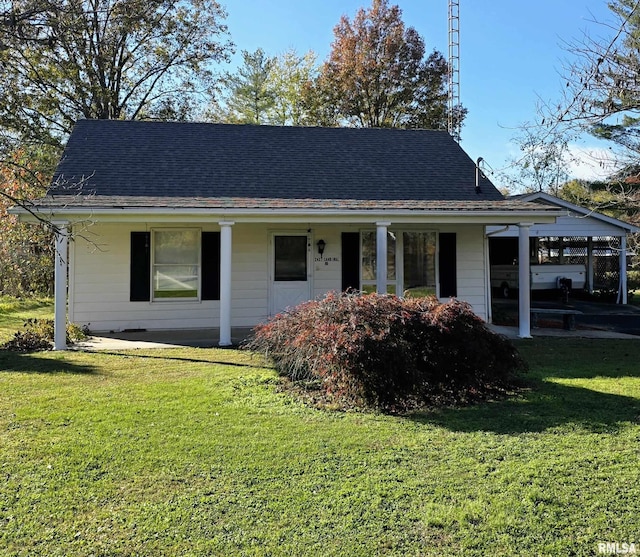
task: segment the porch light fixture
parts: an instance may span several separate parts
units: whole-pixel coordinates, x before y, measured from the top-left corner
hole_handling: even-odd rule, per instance
[[[325,249],[326,243],[324,240],[320,239],[317,243],[318,251],[319,254],[322,258]]]

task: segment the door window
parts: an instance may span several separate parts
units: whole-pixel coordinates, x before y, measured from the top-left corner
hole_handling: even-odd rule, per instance
[[[307,281],[307,236],[275,236],[274,240],[275,244],[275,260],[274,281]]]

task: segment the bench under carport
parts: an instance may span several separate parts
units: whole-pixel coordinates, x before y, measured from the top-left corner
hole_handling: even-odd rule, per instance
[[[573,309],[549,308],[531,308],[530,312],[531,314],[532,326],[537,329],[538,323],[538,315],[561,315],[563,320],[563,328],[566,330],[576,330],[576,323],[575,316],[584,314],[581,311]]]

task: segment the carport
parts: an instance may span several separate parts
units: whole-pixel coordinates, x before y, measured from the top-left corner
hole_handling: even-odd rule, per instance
[[[640,228],[625,222],[574,204],[542,192],[513,197],[520,200],[554,205],[567,211],[565,215],[557,218],[555,224],[535,224],[530,227],[529,234],[529,263],[539,265],[551,264],[560,265],[584,265],[586,272],[585,288],[591,293],[600,289],[609,289],[617,291],[617,304],[627,304],[627,268],[628,264],[627,235],[640,233]],[[517,268],[519,228],[514,226],[495,227],[491,225],[486,232],[489,244],[489,256],[490,266],[512,264]]]

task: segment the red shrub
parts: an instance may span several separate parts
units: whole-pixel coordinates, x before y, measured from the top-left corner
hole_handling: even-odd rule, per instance
[[[247,348],[265,353],[271,357],[280,373],[294,380],[305,379],[318,379],[327,395],[347,405],[367,406],[384,410],[396,410],[427,403],[432,397],[453,391],[485,390],[507,381],[513,372],[525,366],[510,342],[491,332],[473,312],[468,304],[453,300],[441,305],[435,298],[403,299],[388,295],[349,293],[330,293],[323,300],[307,302],[273,318],[255,329],[255,335]]]

